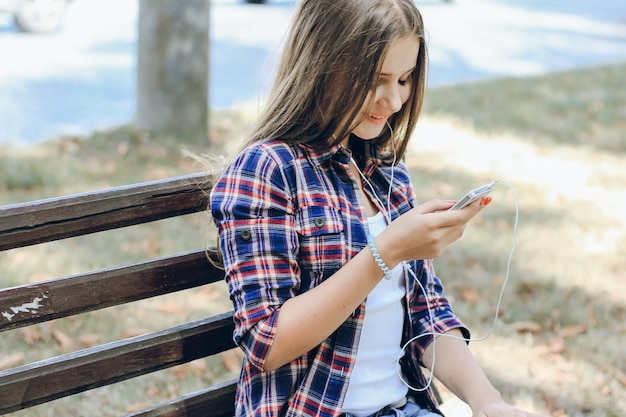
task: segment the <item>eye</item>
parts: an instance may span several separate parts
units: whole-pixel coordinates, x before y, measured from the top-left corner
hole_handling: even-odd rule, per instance
[[[398,84],[402,86],[406,86],[408,84],[412,81],[413,73],[414,72],[410,72],[404,76],[406,77],[398,80]]]

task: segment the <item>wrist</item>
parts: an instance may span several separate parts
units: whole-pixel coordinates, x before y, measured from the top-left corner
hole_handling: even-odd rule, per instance
[[[378,250],[375,241],[375,236],[372,234],[368,234],[368,246],[373,257],[379,268],[383,273],[385,279],[390,280],[392,277],[392,272],[383,259]]]
[[[401,261],[394,256],[394,251],[393,247],[392,242],[385,238],[385,234],[381,232],[381,234],[375,237],[371,235],[368,235],[368,245],[373,256],[372,246],[373,246],[384,265],[390,270],[394,269]],[[385,271],[384,270],[381,266],[381,270]]]
[[[501,395],[495,388],[491,388],[491,389],[480,392],[476,397],[468,401],[468,404],[475,413],[485,409],[490,405],[505,403]]]

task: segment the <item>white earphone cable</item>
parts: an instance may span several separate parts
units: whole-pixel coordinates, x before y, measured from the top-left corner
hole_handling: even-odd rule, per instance
[[[396,365],[398,376],[407,387],[415,391],[424,391],[428,389],[432,383],[436,361],[436,339],[439,337],[448,337],[461,340],[468,342],[478,342],[483,341],[490,337],[495,329],[504,293],[509,280],[512,257],[516,248],[517,240],[517,231],[519,215],[519,202],[514,187],[508,182],[501,180],[497,180],[493,183],[502,183],[508,186],[513,193],[515,204],[515,214],[513,232],[513,243],[508,256],[505,276],[498,298],[493,321],[491,326],[485,336],[478,338],[467,338],[443,333],[431,332],[423,333],[412,338],[403,345],[397,360]],[[431,370],[425,386],[420,388],[411,386],[404,378],[401,371],[400,362],[407,347],[416,340],[428,336],[433,336],[433,352],[430,370]],[[430,304],[428,300],[428,293],[411,268],[406,268],[410,274],[418,284],[425,297],[431,328],[434,328],[434,320]]]
[[[477,338],[466,338],[443,333],[431,332],[423,333],[412,338],[404,344],[396,361],[396,369],[399,377],[404,384],[410,389],[414,391],[424,391],[430,388],[435,373],[436,357],[436,341],[438,337],[448,337],[461,340],[468,342],[479,342],[488,339],[494,331],[496,326],[503,297],[509,279],[512,259],[517,243],[517,231],[519,216],[519,204],[516,192],[513,186],[509,183],[503,180],[495,180],[492,184],[502,183],[508,186],[513,194],[515,205],[515,212],[513,232],[513,242],[507,260],[505,276],[498,298],[493,321],[487,333],[483,337]],[[427,384],[423,387],[413,387],[405,379],[402,373],[400,362],[405,353],[406,348],[415,341],[423,337],[433,336],[432,347],[432,359],[430,369],[431,371],[427,379]],[[391,211],[390,207],[391,201],[392,186],[394,178],[394,167],[397,162],[397,158],[393,130],[387,121],[387,125],[391,132],[391,136],[393,151],[393,159],[389,189],[388,188],[386,209],[383,213],[388,225],[391,223]],[[406,262],[402,262],[403,266],[418,284],[425,298],[431,328],[435,329],[434,320],[434,316],[426,289]],[[369,187],[373,195],[381,207],[385,206],[379,198],[373,186],[361,171],[354,159],[351,159],[362,179]]]

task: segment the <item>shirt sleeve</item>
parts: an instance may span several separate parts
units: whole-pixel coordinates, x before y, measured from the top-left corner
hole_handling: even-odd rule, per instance
[[[413,279],[412,292],[409,296],[411,303],[412,337],[420,335],[411,345],[412,355],[420,364],[424,350],[434,339],[436,334],[441,334],[456,328],[460,329],[464,337],[469,340],[470,332],[461,320],[456,316],[448,299],[445,294],[444,287],[441,281],[436,274],[432,259],[416,261],[410,263],[413,274],[408,278]],[[412,201],[411,206],[417,205],[414,189],[407,171],[403,179],[408,182],[406,193]]]
[[[225,271],[225,277],[234,307],[234,341],[244,352],[251,364],[261,371],[274,338],[278,312],[281,305],[296,294],[300,281],[300,275],[297,259],[298,241],[293,207],[288,185],[282,169],[285,165],[276,160],[265,150],[258,145],[247,149],[230,164],[213,188],[211,195],[211,213],[218,230]]]
[[[432,260],[424,260],[416,263],[416,276],[420,283],[414,283],[413,287],[415,292],[411,312],[413,327],[413,335],[423,335],[411,344],[416,350],[412,353],[420,360],[425,349],[434,339],[436,335],[445,333],[458,327],[466,340],[470,339],[470,332],[462,322],[454,313],[448,299],[445,295],[443,285],[440,279],[436,276]]]

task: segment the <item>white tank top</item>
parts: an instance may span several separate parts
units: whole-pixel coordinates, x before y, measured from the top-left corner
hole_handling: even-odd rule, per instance
[[[392,270],[392,280],[382,279],[367,297],[364,320],[357,350],[357,356],[341,411],[360,417],[372,414],[386,406],[398,402],[406,396],[408,389],[397,375],[396,362],[401,350],[401,344],[404,315],[402,303],[405,293],[404,275],[400,264]],[[386,226],[385,218],[380,211],[376,216],[368,218],[369,231],[375,236],[381,233]]]

